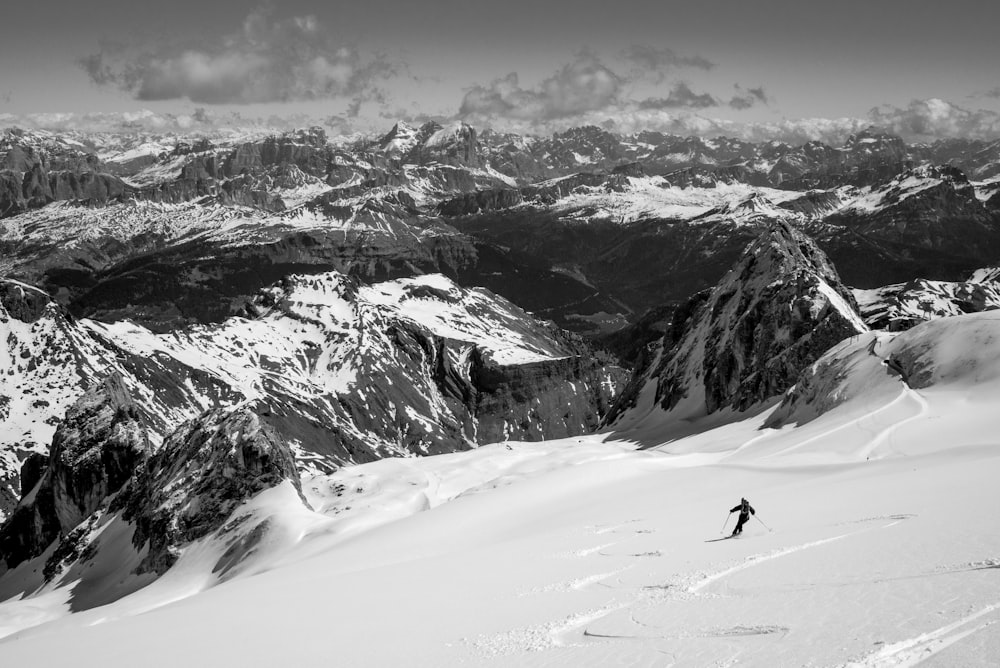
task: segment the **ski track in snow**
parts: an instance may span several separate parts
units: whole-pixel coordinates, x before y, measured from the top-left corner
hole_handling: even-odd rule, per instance
[[[723,570],[707,575],[697,582],[687,587],[687,592],[696,593],[710,584],[729,575],[777,558],[836,541],[860,532],[853,532],[777,550],[770,553],[752,555],[746,558],[744,562]]]
[[[518,598],[530,596],[544,593],[557,592],[565,592],[583,589],[592,584],[598,584],[604,581],[631,569],[631,565],[608,572],[600,573],[573,579],[568,581],[528,589],[517,594]]]
[[[926,417],[930,409],[926,400],[922,397],[918,391],[914,390],[904,383],[902,392],[898,397],[887,405],[887,407],[907,398],[914,400],[919,406],[918,412],[898,422],[889,425],[876,435],[869,443],[868,447],[861,452],[863,456],[868,457],[872,455],[884,441],[891,445],[891,436],[904,425],[912,421]]]
[[[963,639],[1000,621],[1000,619],[994,619],[969,627],[970,624],[1000,609],[1000,603],[995,603],[985,607],[974,613],[939,628],[886,646],[858,660],[841,664],[836,668],[906,668],[915,666],[946,648]]]
[[[605,605],[549,622],[519,628],[488,636],[482,636],[468,643],[485,659],[525,652],[535,652],[589,641],[670,639],[679,640],[699,638],[753,636],[788,633],[788,627],[769,625],[738,625],[733,627],[710,629],[674,636],[647,634],[623,635],[607,635],[590,631],[587,626],[616,612],[628,610],[630,622],[636,627],[653,628],[634,617],[636,609],[648,609],[668,601],[682,601],[704,595],[701,591],[706,587],[733,574],[776,559],[841,540],[877,528],[889,528],[911,517],[907,514],[888,517],[869,518],[861,521],[893,519],[889,524],[859,530],[746,557],[742,562],[710,573],[698,572],[679,577],[669,583],[641,586],[638,592],[623,600],[615,599]],[[601,585],[606,580],[617,576],[633,567],[627,566],[615,571],[595,574],[568,581],[535,588],[516,594],[520,597],[543,593],[579,590],[591,585]],[[587,557],[619,543],[605,545],[554,555],[558,557]],[[645,553],[628,555],[634,558],[649,556]],[[849,664],[865,667],[884,664]],[[604,585],[611,589],[622,590],[620,586]]]
[[[819,440],[824,439],[837,432],[850,427],[859,427],[863,429],[861,422],[889,409],[908,398],[915,400],[919,407],[917,413],[897,422],[893,422],[876,434],[869,442],[868,446],[858,454],[863,457],[870,457],[884,441],[889,441],[892,435],[902,426],[909,422],[925,417],[929,411],[929,403],[917,392],[903,382],[903,387],[900,394],[885,404],[859,417],[849,421],[783,449],[768,456],[777,457],[800,449],[804,446]],[[763,438],[766,434],[751,440],[750,442]]]

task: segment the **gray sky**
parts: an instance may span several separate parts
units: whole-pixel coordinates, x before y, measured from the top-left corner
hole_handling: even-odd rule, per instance
[[[577,0],[573,2],[445,0],[286,1],[272,6],[240,0],[176,0],[143,4],[134,0],[92,0],[69,3],[8,3],[0,30],[0,114],[131,112],[146,109],[158,114],[189,114],[204,108],[203,118],[238,113],[245,117],[279,116],[338,120],[346,128],[387,128],[397,118],[462,118],[474,124],[545,132],[586,122],[608,123],[626,131],[640,127],[710,133],[757,126],[762,133],[803,126],[798,119],[854,119],[879,122],[911,136],[1000,136],[1000,40],[994,39],[1000,4],[977,1],[876,0],[815,3],[797,0],[667,2],[663,0]]]

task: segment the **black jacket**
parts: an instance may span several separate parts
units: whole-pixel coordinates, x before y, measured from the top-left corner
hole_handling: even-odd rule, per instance
[[[742,503],[731,509],[730,513],[740,511],[741,516],[750,516],[747,514],[755,514],[755,510],[747,501],[746,503]]]

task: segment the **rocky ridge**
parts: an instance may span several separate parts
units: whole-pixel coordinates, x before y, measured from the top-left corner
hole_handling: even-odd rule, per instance
[[[867,330],[859,315],[852,295],[840,281],[831,263],[813,242],[786,222],[776,222],[747,248],[740,260],[712,290],[696,295],[674,315],[673,324],[641,371],[632,378],[606,422],[625,431],[648,420],[691,420],[727,409],[741,413],[777,397],[794,384],[798,374],[838,341]]]
[[[401,122],[383,136],[333,144],[319,127],[271,136],[163,137],[135,138],[7,131],[0,149],[19,195],[0,225],[0,273],[43,287],[76,315],[111,321],[128,316],[161,331],[200,322],[218,322],[239,312],[260,288],[290,273],[321,273],[333,269],[371,281],[442,271],[465,286],[485,286],[566,327],[597,336],[669,301],[675,307],[691,293],[714,285],[752,238],[777,217],[796,221],[833,259],[846,282],[866,289],[923,276],[933,280],[959,280],[975,267],[995,262],[1000,247],[1000,207],[990,203],[1000,194],[991,179],[995,142],[952,142],[913,146],[874,128],[854,134],[840,147],[811,142],[800,146],[652,133],[618,136],[596,127],[578,128],[549,137],[527,137],[477,130],[465,124],[411,126]],[[36,166],[47,174],[66,173],[77,179],[109,174],[125,185],[105,197],[59,188],[27,202],[22,184]],[[647,256],[665,258],[652,271]],[[543,281],[553,289],[542,292],[532,287]],[[764,203],[749,215],[747,202]]]
[[[31,326],[8,317],[16,360],[0,383],[8,409],[0,422],[12,439],[2,450],[7,490],[17,490],[18,461],[43,450],[64,413],[86,386],[119,372],[156,446],[182,422],[210,409],[231,406],[244,401],[266,401],[270,423],[293,448],[303,469],[329,471],[343,464],[393,456],[449,452],[503,439],[533,440],[581,434],[596,427],[626,374],[609,359],[596,358],[582,340],[536,319],[488,291],[463,289],[441,275],[379,283],[370,286],[335,272],[317,276],[291,276],[259,294],[243,316],[159,334],[132,322],[105,323],[73,319],[41,292],[27,290],[46,306],[31,309],[43,313]]]

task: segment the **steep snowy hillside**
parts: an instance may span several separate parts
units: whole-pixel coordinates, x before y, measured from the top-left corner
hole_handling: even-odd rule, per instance
[[[605,665],[798,665],[883,667],[904,665],[991,666],[1000,648],[1000,602],[995,585],[1000,549],[995,524],[995,479],[1000,474],[995,403],[1000,394],[1000,322],[989,312],[936,319],[902,333],[865,333],[841,343],[814,364],[776,410],[643,451],[593,436],[536,444],[508,443],[436,457],[386,460],[343,469],[334,474],[283,479],[230,510],[227,520],[191,542],[176,542],[175,565],[153,583],[117,576],[140,561],[133,533],[115,505],[85,529],[97,548],[62,560],[59,579],[19,599],[15,594],[38,583],[26,567],[0,577],[0,622],[5,660],[47,666],[85,655],[107,666],[168,666],[209,661],[220,666],[316,660],[310,643],[275,643],[279,636],[324,637],[337,648],[338,659],[356,665],[600,666]],[[218,441],[180,437],[171,448],[179,461],[214,462],[225,450]],[[743,495],[756,511],[740,538],[725,540],[734,519],[727,511]],[[164,508],[169,523],[197,509],[174,501]],[[192,468],[189,491],[215,467]],[[239,422],[253,440],[265,434],[252,420]],[[220,643],[219,636],[240,635],[240,644]],[[255,452],[274,452],[265,438]]]
[[[622,433],[639,428],[647,435],[636,438],[658,438],[691,420],[726,409],[744,411],[780,395],[795,382],[798,373],[840,340],[867,330],[850,293],[841,283],[833,266],[813,242],[785,222],[776,222],[746,249],[739,261],[713,289],[697,295],[674,316],[674,325],[644,369],[633,377],[609,418],[609,424]]]
[[[995,355],[995,337],[1000,329],[1000,317],[988,312],[930,320],[898,334],[875,332],[842,343],[807,369],[769,417],[761,436],[740,455],[756,457],[771,453],[817,458],[841,457],[846,460],[909,456],[967,446],[994,444],[996,417],[989,407],[995,399],[1000,376],[1000,364]]]

